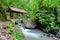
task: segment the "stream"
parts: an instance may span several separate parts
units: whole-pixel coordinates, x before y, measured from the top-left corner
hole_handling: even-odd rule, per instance
[[[25,38],[25,40],[58,40],[60,39],[49,37],[47,35],[47,34],[37,29],[27,29],[22,27],[20,22],[19,24],[18,22],[18,28],[22,31]]]

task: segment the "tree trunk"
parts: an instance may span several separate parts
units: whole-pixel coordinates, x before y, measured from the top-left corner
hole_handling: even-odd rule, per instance
[[[13,14],[14,13],[10,12],[10,18],[13,19]]]

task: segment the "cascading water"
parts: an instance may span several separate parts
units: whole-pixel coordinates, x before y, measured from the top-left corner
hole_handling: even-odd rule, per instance
[[[47,34],[39,30],[35,29],[26,29],[21,26],[21,22],[18,22],[18,28],[22,31],[24,36],[26,40],[53,40],[53,38],[52,37],[48,37]]]

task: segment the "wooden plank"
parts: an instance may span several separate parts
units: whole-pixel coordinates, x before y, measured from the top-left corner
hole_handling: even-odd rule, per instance
[[[9,7],[8,10],[8,11],[18,13],[28,13],[24,10],[18,9],[13,7]]]

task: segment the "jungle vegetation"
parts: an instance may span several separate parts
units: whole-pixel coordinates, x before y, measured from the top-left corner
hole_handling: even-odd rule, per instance
[[[22,19],[22,17],[26,19],[26,20],[29,19],[33,22],[33,21],[35,22],[38,21],[43,27],[44,25],[45,30],[44,28],[45,32],[47,32],[52,29],[57,28],[59,31],[60,29],[59,30],[60,26],[59,28],[60,24],[60,0],[5,0],[7,1],[3,0],[0,0],[0,19],[1,21],[4,20],[2,21],[6,20],[10,20],[11,18],[12,17],[13,19],[17,19],[18,18]],[[20,9],[26,10],[28,12],[25,14],[19,14],[8,12],[7,11],[7,10],[9,6],[10,6]],[[35,20],[36,20],[37,21],[35,21]],[[11,16],[11,15],[12,15],[12,16]]]

